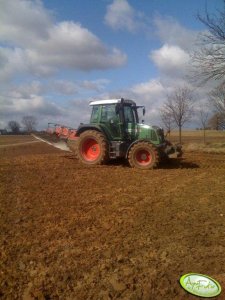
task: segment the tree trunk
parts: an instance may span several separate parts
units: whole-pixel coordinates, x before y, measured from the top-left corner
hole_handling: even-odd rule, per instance
[[[206,131],[204,127],[203,132],[203,140],[205,145],[206,139],[206,132],[204,131]]]
[[[179,126],[179,142],[181,145],[181,132],[182,126]]]

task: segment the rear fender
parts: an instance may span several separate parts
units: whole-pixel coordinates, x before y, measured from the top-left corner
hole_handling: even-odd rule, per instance
[[[111,136],[109,134],[105,129],[104,127],[97,125],[87,124],[83,124],[81,125],[80,125],[76,133],[76,136],[79,137],[81,133],[82,133],[88,130],[94,130],[100,132],[100,133],[104,134],[104,135],[108,141],[112,140]]]
[[[82,126],[81,124],[77,130],[76,135],[76,136],[80,136],[80,134],[88,130],[95,130],[101,132],[102,132],[101,128],[99,126],[95,125],[86,124],[82,124]]]

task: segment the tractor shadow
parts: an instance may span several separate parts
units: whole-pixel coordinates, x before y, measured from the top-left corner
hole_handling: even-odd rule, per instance
[[[61,157],[71,160],[77,160],[76,156],[73,154],[66,154]]]
[[[156,169],[195,169],[200,167],[199,165],[193,162],[189,161],[185,161],[184,159],[180,158],[178,159],[171,159],[167,161],[164,161],[160,162]],[[125,159],[121,158],[121,159],[112,160],[107,163],[108,166],[118,166],[126,168],[130,168],[129,162]]]
[[[160,162],[160,163],[157,168],[160,169],[194,169],[199,168],[199,165],[195,163],[188,161],[182,158],[176,159],[172,159],[165,161]],[[119,166],[125,168],[130,168],[130,166],[127,160],[123,158],[117,158],[119,159],[112,160],[107,163],[107,166]],[[67,155],[63,155],[63,157],[69,160],[77,160],[76,156],[73,154],[65,154]]]
[[[160,161],[159,168],[162,169],[195,169],[200,167],[199,165],[195,163],[190,161],[186,161],[185,159],[180,158],[178,159],[171,159],[167,161],[161,162]]]

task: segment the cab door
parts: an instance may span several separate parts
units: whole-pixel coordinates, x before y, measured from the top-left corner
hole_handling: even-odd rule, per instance
[[[136,138],[137,126],[135,115],[132,106],[128,105],[124,105],[124,113],[125,131],[126,135],[128,139],[134,140]]]
[[[119,116],[116,112],[116,105],[114,104],[105,104],[107,105],[102,105],[101,110],[101,123],[103,123],[106,129],[110,134],[113,140],[117,140],[121,139],[121,125]]]

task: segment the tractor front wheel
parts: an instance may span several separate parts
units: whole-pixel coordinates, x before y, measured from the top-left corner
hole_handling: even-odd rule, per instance
[[[142,169],[152,169],[156,167],[158,165],[159,161],[159,157],[157,149],[151,144],[147,142],[141,142],[134,144],[129,151],[128,160],[131,167]]]
[[[93,130],[88,130],[84,132],[83,132],[78,139],[77,144],[77,156],[80,161],[86,164],[94,165],[107,163],[108,157],[108,144],[106,139],[104,135],[101,133],[97,131]]]

